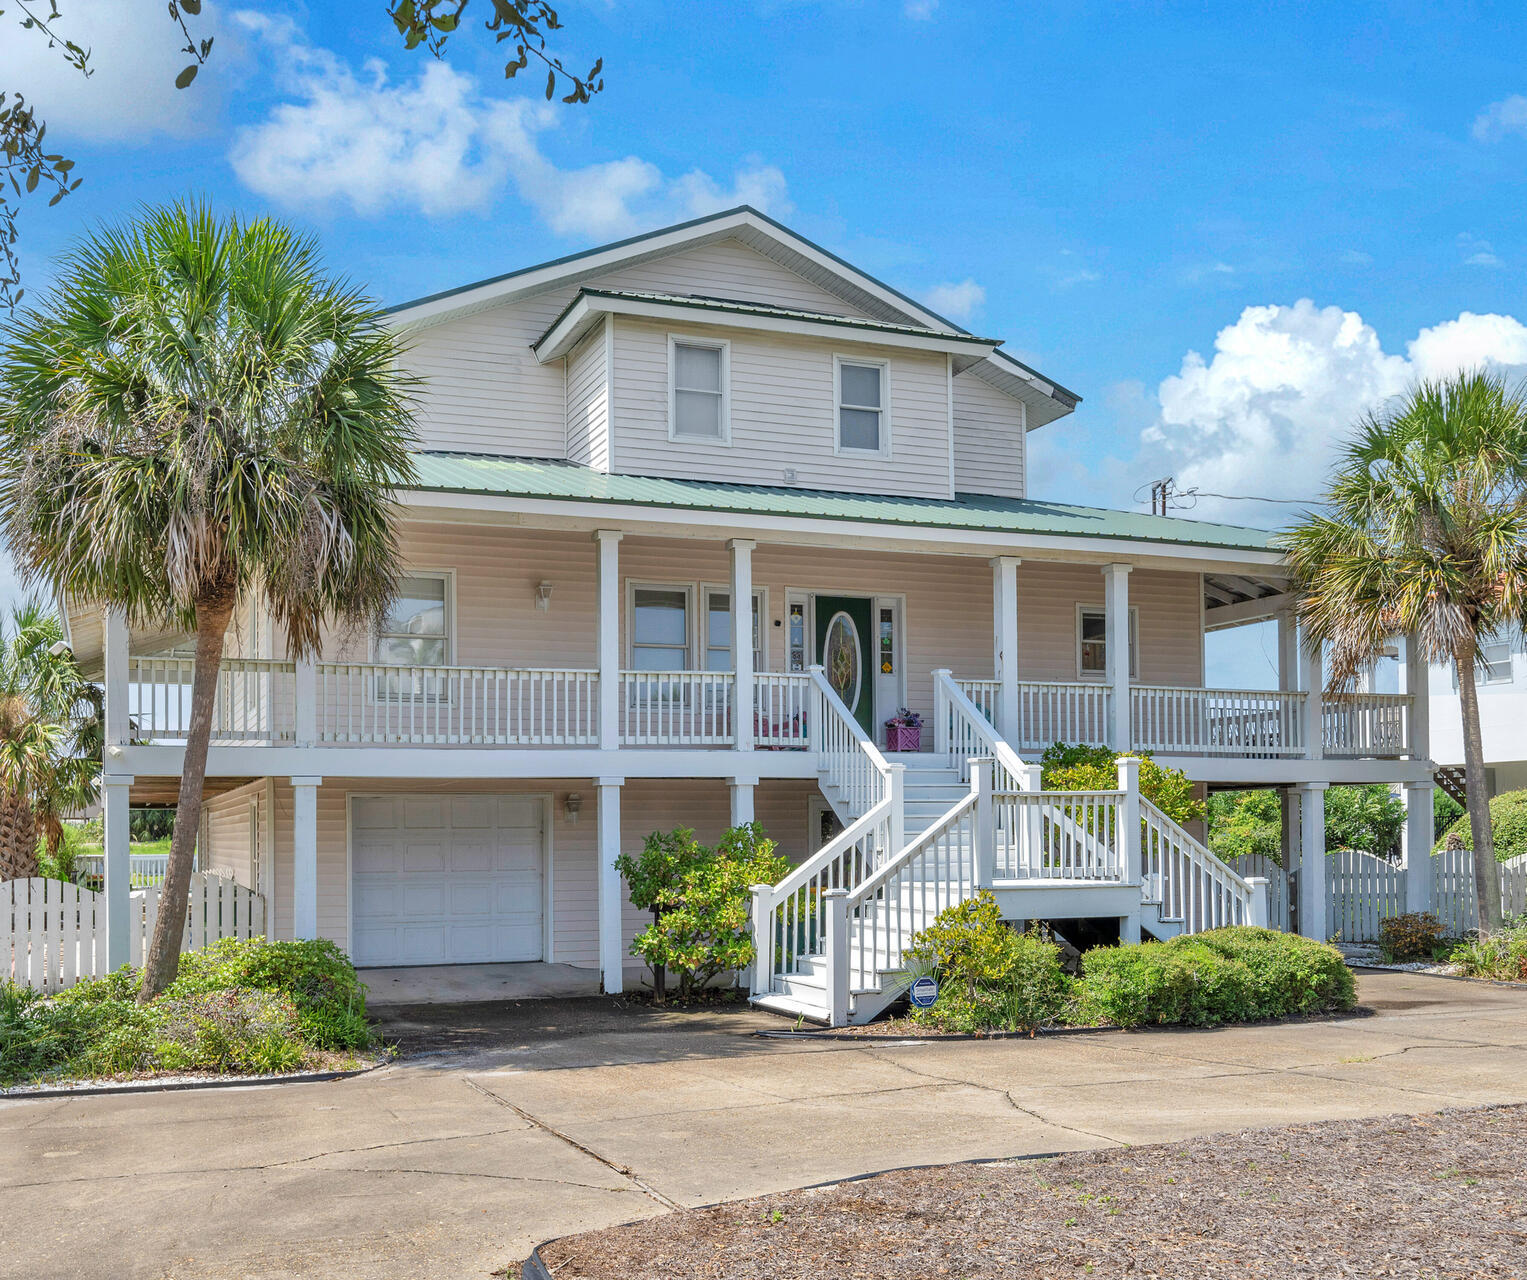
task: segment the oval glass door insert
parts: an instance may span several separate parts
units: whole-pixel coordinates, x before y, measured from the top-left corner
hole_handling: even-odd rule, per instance
[[[862,675],[859,638],[855,622],[846,612],[840,611],[832,617],[825,632],[824,657],[825,674],[829,683],[850,711],[855,708],[859,699]]]

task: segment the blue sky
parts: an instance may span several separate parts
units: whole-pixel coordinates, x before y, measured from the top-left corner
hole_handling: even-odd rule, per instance
[[[1518,13],[1506,5],[1381,5],[977,4],[946,0],[738,0],[734,3],[567,0],[560,43],[574,63],[605,56],[607,89],[588,106],[542,105],[533,80],[505,82],[489,40],[458,36],[446,64],[401,49],[379,1],[207,4],[199,29],[218,38],[212,61],[188,92],[169,87],[182,60],[161,0],[61,0],[62,30],[93,46],[97,73],[87,84],[0,16],[0,86],[35,87],[57,145],[76,158],[85,185],[55,209],[25,206],[22,249],[28,284],[45,286],[51,256],[95,222],[172,195],[200,195],[241,212],[278,211],[319,235],[330,263],[391,303],[747,199],[887,281],[986,333],[1086,398],[1076,415],[1033,436],[1036,495],[1130,507],[1140,484],[1165,473],[1205,492],[1305,498],[1316,492],[1334,440],[1364,406],[1401,390],[1410,379],[1480,362],[1527,367],[1527,328],[1520,324],[1527,148],[1527,68]],[[1265,525],[1294,508],[1204,498],[1193,514]],[[1267,663],[1243,643],[1226,673],[1249,680]]]

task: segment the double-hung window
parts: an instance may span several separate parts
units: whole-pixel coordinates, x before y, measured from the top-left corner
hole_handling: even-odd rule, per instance
[[[679,672],[689,669],[691,589],[687,587],[651,585],[631,587],[630,627],[631,666],[637,672]],[[688,702],[685,685],[678,680],[644,679],[633,683],[630,697],[632,706]]]
[[[725,443],[729,442],[728,346],[727,342],[672,336],[670,340],[670,439]]]
[[[1512,661],[1511,646],[1508,641],[1481,644],[1480,651],[1481,682],[1487,684],[1509,683],[1512,679]]]
[[[730,591],[722,589],[706,589],[705,647],[705,670],[723,672],[733,670],[731,632]],[[753,671],[757,672],[765,669],[762,639],[764,634],[764,592],[754,591],[752,626]]]
[[[887,375],[889,366],[882,362],[837,357],[835,361],[837,448],[839,452],[885,454],[888,450]]]
[[[423,669],[447,666],[451,660],[449,576],[418,574],[403,577],[376,640],[375,659],[379,665],[397,669],[377,675],[377,697],[389,700],[401,700],[438,697],[445,686],[442,678]]]
[[[1078,606],[1078,674],[1081,679],[1104,679],[1108,670],[1107,659],[1108,635],[1106,610],[1100,607]],[[1138,679],[1138,613],[1131,607],[1129,616],[1130,679]]]

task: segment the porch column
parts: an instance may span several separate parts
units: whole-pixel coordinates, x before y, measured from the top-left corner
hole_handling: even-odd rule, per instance
[[[101,798],[103,813],[104,871],[104,891],[106,899],[106,962],[108,969],[114,970],[131,962],[130,801],[130,791],[134,778],[129,775],[106,773],[102,775]]]
[[[1303,936],[1323,941],[1327,937],[1328,897],[1328,880],[1325,847],[1326,841],[1324,797],[1328,784],[1324,782],[1298,783],[1292,790],[1299,798],[1299,864],[1298,887],[1299,931]]]
[[[1434,810],[1435,784],[1430,781],[1404,783],[1404,798],[1406,818],[1402,836],[1402,851],[1405,874],[1406,911],[1412,913],[1432,911],[1432,862],[1431,851],[1434,840]]]
[[[1000,735],[1010,742],[1018,738],[1018,654],[1017,569],[1021,558],[1004,556],[993,558],[994,672],[999,682],[995,727]]]
[[[108,756],[121,756],[121,747],[130,742],[129,683],[129,632],[125,614],[119,609],[109,609],[105,612],[103,638],[105,744]]]
[[[753,654],[753,586],[751,554],[757,543],[744,539],[733,539],[727,543],[730,554],[730,616],[734,681],[734,745],[737,750],[752,750],[754,743],[754,718],[755,712]]]
[[[1107,679],[1111,696],[1111,748],[1119,752],[1128,752],[1132,747],[1130,715],[1130,642],[1128,576],[1133,566],[1121,562],[1103,566],[1107,636],[1106,645]]]
[[[1322,759],[1324,754],[1323,733],[1323,656],[1318,648],[1312,653],[1301,635],[1298,649],[1299,687],[1305,694],[1301,719],[1305,758],[1313,760]]]
[[[730,797],[730,825],[734,827],[752,823],[755,819],[755,789],[759,779],[755,776],[736,776],[729,779]]]
[[[620,803],[624,777],[601,777],[596,780],[597,804],[598,909],[599,957],[602,990],[607,994],[620,994],[623,990],[623,967],[622,884],[616,861],[620,854],[621,838]]]
[[[597,551],[597,661],[599,676],[599,745],[601,750],[613,751],[619,748],[620,664],[619,627],[620,597],[618,545],[623,533],[616,530],[601,529],[594,532]]]
[[[1409,714],[1409,757],[1414,760],[1428,761],[1430,757],[1429,728],[1429,692],[1430,666],[1421,655],[1417,637],[1408,634],[1405,638],[1405,691],[1412,696]]]
[[[317,837],[316,792],[323,778],[312,776],[295,776],[290,779],[293,790],[293,937],[298,940],[316,939],[318,935]]]

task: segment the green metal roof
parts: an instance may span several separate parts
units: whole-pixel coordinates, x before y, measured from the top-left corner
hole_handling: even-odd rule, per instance
[[[417,490],[740,513],[753,515],[812,518],[996,533],[1101,538],[1247,551],[1271,551],[1271,534],[1266,530],[1034,500],[959,493],[954,500],[874,495],[732,483],[602,473],[569,461],[437,452],[416,453]]]

